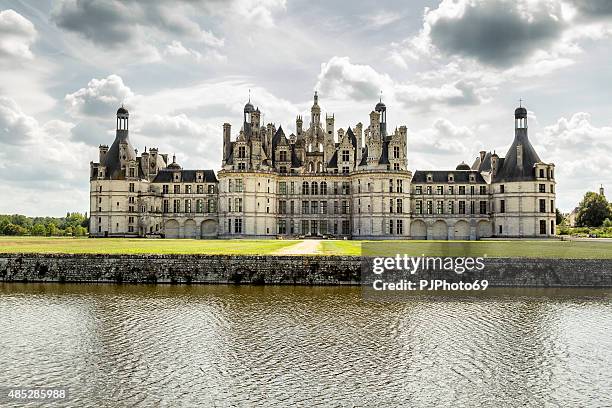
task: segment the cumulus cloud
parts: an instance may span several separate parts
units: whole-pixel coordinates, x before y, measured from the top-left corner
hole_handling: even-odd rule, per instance
[[[69,111],[74,116],[86,116],[104,118],[112,117],[118,106],[129,101],[134,95],[130,88],[126,86],[120,76],[113,74],[105,78],[99,79],[93,78],[87,85],[87,86],[65,96],[65,101]]]
[[[332,97],[351,99],[359,101],[377,99],[382,89],[385,99],[393,98],[410,108],[427,109],[436,104],[457,105],[468,105],[479,104],[482,100],[483,89],[479,89],[475,83],[461,80],[436,86],[394,81],[389,75],[380,73],[368,65],[353,64],[348,57],[340,57],[334,56],[327,62],[322,64],[316,87],[323,93]]]
[[[38,33],[33,25],[28,19],[11,9],[0,11],[0,62],[9,60],[11,62],[15,61],[32,60],[33,54],[30,47],[34,42]]]
[[[561,117],[556,123],[545,127],[535,137],[536,149],[539,145],[546,154],[546,160],[556,163],[557,192],[559,192],[560,206],[569,211],[576,205],[584,193],[586,189],[594,189],[601,183],[612,187],[612,158],[609,154],[612,150],[612,127],[608,126],[598,127],[591,123],[591,114],[583,112],[573,114],[570,118]],[[586,179],[591,181],[592,185],[585,184]]]
[[[11,98],[0,97],[0,176],[7,191],[11,191],[11,199],[0,200],[0,212],[13,212],[17,202],[20,213],[33,214],[61,214],[67,211],[82,210],[88,178],[82,176],[88,174],[87,163],[90,156],[88,149],[82,144],[72,142],[69,135],[74,124],[59,120],[52,120],[41,124],[33,117],[29,115]]]
[[[117,53],[130,51],[131,59],[140,58],[151,61],[160,60],[164,45],[174,41],[189,41],[202,50],[217,50],[224,46],[224,40],[208,29],[201,26],[193,17],[196,13],[211,7],[205,3],[182,1],[174,3],[136,1],[102,0],[64,0],[53,10],[52,19],[58,27],[73,33],[98,45],[104,49],[111,49],[117,59]]]
[[[474,133],[469,127],[455,125],[447,119],[439,118],[430,127],[416,132],[411,135],[409,143],[411,150],[416,152],[429,154],[442,155],[459,155],[463,156],[470,155],[476,150],[471,150],[470,142],[474,142]]]

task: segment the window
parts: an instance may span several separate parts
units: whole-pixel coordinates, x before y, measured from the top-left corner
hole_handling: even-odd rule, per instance
[[[436,210],[436,214],[443,214],[444,212],[443,201],[439,200],[438,202],[437,200]]]
[[[504,193],[505,191],[505,187],[504,185],[500,185],[500,193]]]
[[[286,220],[282,219],[278,221],[278,233],[281,234],[286,234],[287,232],[286,224]]]
[[[312,182],[311,187],[311,194],[314,195],[318,195],[318,186],[317,182]]]
[[[190,185],[186,185],[185,188],[185,193],[187,194],[191,194],[192,188],[192,186]]]
[[[552,184],[550,184],[550,193],[554,193],[554,185]]]
[[[216,210],[215,200],[211,199],[209,199],[207,204],[208,210],[209,213],[213,213],[217,211]]]
[[[162,188],[162,193],[164,194],[168,194],[169,192],[169,186],[167,185],[163,185]]]
[[[342,182],[342,193],[343,195],[347,195],[350,194],[350,186],[349,182]]]
[[[163,213],[168,213],[169,211],[169,200],[165,199],[164,201],[163,199]]]
[[[246,158],[246,147],[244,146],[239,146],[238,151],[238,158]]]
[[[539,169],[539,176],[540,178],[544,178],[545,176],[544,169]]]
[[[321,182],[320,189],[321,196],[322,195],[326,195],[327,193],[327,183],[325,182]]]
[[[309,214],[309,208],[308,201],[302,201],[302,214]]]
[[[291,182],[290,185],[290,194],[295,194],[295,182]]]
[[[308,220],[302,220],[301,227],[301,231],[303,235],[307,235],[309,232],[309,224]]]
[[[486,186],[480,186],[480,187],[479,191],[480,195],[485,195],[487,194],[487,190]]]
[[[129,168],[129,177],[135,177],[135,169],[133,168]]]
[[[230,198],[229,197],[227,202],[228,204],[228,210],[226,211],[231,212],[232,212],[232,199]]]
[[[310,203],[311,209],[311,214],[318,214],[318,201],[313,201]]]
[[[342,153],[342,161],[344,162],[348,162],[349,160],[350,155],[350,151],[348,150],[343,150]]]
[[[553,213],[555,212],[554,204],[554,200],[550,200],[550,212]]]
[[[505,213],[506,210],[505,205],[505,200],[500,200],[500,213]]]
[[[349,202],[347,200],[343,200],[342,203],[342,214],[349,214],[350,210],[349,212],[350,207],[349,206]]]
[[[459,186],[459,195],[464,195],[466,194],[466,190],[465,186]]]
[[[350,170],[349,166],[343,166],[342,169],[342,173],[344,174],[348,174]]]
[[[393,191],[393,179],[390,179],[389,182],[389,190],[388,190],[391,194]]]
[[[422,186],[415,186],[415,194],[421,195],[422,193]]]
[[[235,202],[234,200],[235,206],[234,211],[237,212],[242,212],[242,198],[235,198]]]
[[[431,201],[427,201],[427,214],[429,215],[433,214],[433,202]]]
[[[389,212],[392,213],[393,213],[394,201],[395,200],[391,199],[389,201]]]
[[[470,201],[470,214],[475,214],[475,203],[474,201]]]
[[[397,213],[400,214],[403,212],[403,200],[401,199],[397,199],[397,203],[396,201],[397,207]]]
[[[238,163],[238,170],[246,170],[246,164],[244,163]]]
[[[503,233],[503,229],[502,225],[499,225],[498,232],[499,230],[499,234],[502,234]]]
[[[236,179],[235,182],[235,192],[243,192],[243,180],[241,179]]]
[[[555,234],[555,222],[556,221],[552,220],[550,222],[550,234],[553,235]]]
[[[309,186],[308,182],[304,181],[302,185],[302,194],[305,195],[309,195]]]
[[[431,195],[432,193],[432,186],[427,186],[426,190],[426,194]]]
[[[135,184],[133,183],[129,183],[129,192],[134,192],[135,190]]]
[[[450,185],[449,187],[448,185],[448,194],[450,195],[454,194],[454,186]]]
[[[284,162],[288,161],[287,160],[287,151],[283,150],[282,149],[279,153],[279,161]]]
[[[287,194],[287,183],[285,182],[279,182],[279,193],[284,195]]]
[[[196,202],[196,212],[199,213],[203,213],[204,211],[203,200],[199,199]]]
[[[238,234],[241,234],[242,232],[242,219],[239,218],[234,220],[234,232]]]
[[[547,233],[546,228],[546,221],[544,220],[540,220],[540,229],[539,233],[542,235],[545,235]]]
[[[403,235],[403,220],[397,220],[396,225],[396,231],[397,235]]]
[[[320,233],[324,235],[327,234],[327,220],[320,220]]]
[[[546,200],[544,199],[540,199],[539,202],[539,212],[543,213],[546,212]]]
[[[393,233],[393,228],[394,224],[393,220],[389,220],[389,234],[392,235]]]
[[[470,186],[470,194],[473,195],[475,194],[475,186]]]
[[[541,193],[545,193],[546,191],[545,184],[539,184],[539,192]]]
[[[394,146],[393,151],[393,155],[394,159],[399,159],[400,157],[400,147],[398,146]]]
[[[202,185],[197,185],[197,194],[203,194],[204,192],[204,186]]]
[[[287,167],[285,166],[280,166],[279,170],[281,174],[282,173],[287,173]]]
[[[487,212],[487,201],[480,201],[479,204],[480,208],[479,209],[479,213],[482,214],[486,214]]]
[[[415,210],[416,214],[422,214],[423,212],[422,200],[417,200],[415,204]]]
[[[403,184],[402,180],[398,179],[396,182],[397,187],[397,191],[398,193],[402,193],[403,191]]]
[[[455,213],[454,208],[454,203],[453,201],[449,201],[448,204],[448,212],[449,214],[453,214]]]
[[[190,213],[192,212],[191,201],[191,200],[187,199],[189,200],[185,200],[185,211],[186,213]]]
[[[436,193],[436,194],[441,195],[445,194],[444,193],[444,187],[442,186],[437,186]]]
[[[295,210],[295,206],[294,201],[291,201],[290,204],[290,214],[294,214]]]
[[[173,200],[173,212],[176,213],[180,212],[180,200]]]
[[[327,201],[321,201],[320,206],[321,210],[321,214],[327,214]]]
[[[348,220],[342,220],[342,234],[344,235],[348,235],[350,232],[350,225]]]
[[[180,189],[181,191],[180,185],[174,185],[174,194],[180,194]]]

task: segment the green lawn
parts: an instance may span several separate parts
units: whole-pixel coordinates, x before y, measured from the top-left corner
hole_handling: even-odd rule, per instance
[[[331,255],[338,254],[351,255],[392,256],[396,254],[406,254],[414,256],[426,255],[431,256],[512,257],[547,258],[578,258],[607,259],[612,258],[612,241],[573,241],[539,240],[478,241],[428,241],[409,240],[401,241],[322,241],[321,254]]]
[[[366,255],[375,256],[391,256],[398,254],[437,256],[508,257],[559,258],[612,258],[612,241],[567,241],[545,240],[518,241],[362,241],[324,240],[320,244],[316,251],[323,255],[362,255],[362,244]],[[111,254],[222,254],[269,255],[278,250],[302,242],[298,240],[220,240],[136,239],[110,238],[106,239],[30,237],[0,237],[0,253],[88,253]]]
[[[108,238],[102,239],[50,237],[0,237],[0,253],[88,253],[111,254],[239,254],[262,255],[269,254],[281,248],[292,245],[300,241],[282,240],[195,240],[173,239],[136,239]]]

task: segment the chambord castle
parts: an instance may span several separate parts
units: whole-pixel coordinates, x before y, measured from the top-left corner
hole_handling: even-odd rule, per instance
[[[555,234],[555,192],[554,165],[542,161],[528,139],[527,109],[521,106],[515,110],[515,137],[505,157],[500,157],[494,152],[481,151],[471,166],[463,162],[454,169],[409,171],[407,160],[408,134],[405,126],[388,131],[386,105],[380,101],[370,114],[367,128],[362,123],[336,131],[334,115],[322,117],[316,91],[307,128],[299,115],[296,119],[296,133],[287,136],[281,126],[261,124],[261,112],[250,103],[245,104],[242,125],[234,137],[229,123],[223,124],[223,146],[221,170],[215,175],[213,170],[186,170],[153,147],[139,156],[129,140],[129,113],[123,106],[117,111],[115,140],[111,146],[100,145],[98,164],[91,162],[90,181],[90,235],[100,237],[231,238],[248,237],[272,238],[277,237],[320,236],[362,239],[477,239],[489,237],[547,237]]]

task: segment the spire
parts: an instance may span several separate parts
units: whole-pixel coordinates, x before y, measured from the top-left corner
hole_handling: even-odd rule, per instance
[[[317,90],[315,90],[314,95],[314,105],[317,105],[318,103],[318,95]]]
[[[250,103],[251,90],[249,88],[248,93],[248,102]]]

